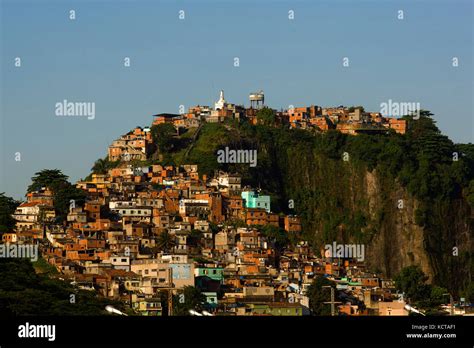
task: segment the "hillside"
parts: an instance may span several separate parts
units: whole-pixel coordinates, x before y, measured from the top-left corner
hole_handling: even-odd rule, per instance
[[[404,267],[413,264],[418,264],[434,283],[456,292],[466,288],[472,280],[473,261],[474,144],[455,144],[439,131],[429,112],[423,112],[419,121],[406,117],[409,127],[407,134],[369,135],[350,136],[334,131],[323,133],[265,125],[252,126],[246,123],[204,124],[197,137],[193,134],[192,141],[183,142],[178,138],[172,141],[183,146],[172,146],[160,157],[158,149],[152,158],[162,158],[168,164],[198,164],[200,173],[212,174],[217,168],[242,174],[244,183],[261,189],[272,196],[272,209],[277,212],[294,213],[302,217],[304,235],[318,251],[324,244],[335,240],[341,243],[366,243],[366,260],[371,270],[383,272],[387,277],[392,277]],[[258,163],[254,169],[247,164],[217,164],[216,151],[226,146],[233,149],[257,149]]]

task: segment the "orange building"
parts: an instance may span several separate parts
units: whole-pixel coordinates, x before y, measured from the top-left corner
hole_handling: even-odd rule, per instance
[[[246,219],[245,220],[247,225],[266,225],[268,220],[267,219],[267,214],[265,209],[261,208],[247,208],[245,215]]]
[[[406,132],[407,125],[406,120],[400,119],[389,118],[389,126],[390,128],[395,130],[397,133],[401,134],[405,134]]]
[[[301,222],[299,217],[288,215],[290,216],[285,216],[284,221],[284,225],[285,231],[290,232],[301,232]]]

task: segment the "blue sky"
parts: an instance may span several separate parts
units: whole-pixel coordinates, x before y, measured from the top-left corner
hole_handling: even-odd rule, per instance
[[[432,110],[441,130],[456,142],[473,142],[473,2],[469,0],[417,1],[141,1],[1,1],[1,57],[0,190],[18,199],[22,198],[34,173],[45,168],[59,168],[74,181],[87,175],[94,161],[106,155],[107,146],[117,137],[138,125],[149,126],[153,114],[164,112],[178,113],[179,105],[213,105],[221,88],[229,102],[248,105],[248,92],[264,89],[266,103],[274,108],[286,108],[290,105],[364,105],[367,110],[380,111],[380,103],[389,101],[419,102],[422,108]],[[55,104],[63,100],[96,102],[96,119],[55,116]],[[131,67],[123,67],[124,57],[131,57]],[[15,56],[22,59],[22,67],[14,67]],[[452,57],[459,57],[459,67],[452,67]],[[76,20],[69,20],[70,9],[76,11]],[[288,10],[294,10],[295,20],[288,20]],[[342,67],[343,57],[349,57],[349,67]],[[179,10],[185,10],[185,20],[178,19]],[[404,20],[397,19],[399,9],[404,11]],[[234,57],[240,58],[240,67],[234,67]],[[15,161],[15,152],[21,152],[21,161]]]

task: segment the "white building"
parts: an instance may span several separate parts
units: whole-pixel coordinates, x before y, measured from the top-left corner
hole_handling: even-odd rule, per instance
[[[214,109],[216,110],[220,109],[223,110],[227,103],[224,98],[224,92],[222,89],[220,92],[220,96],[219,100],[215,103],[215,105]]]

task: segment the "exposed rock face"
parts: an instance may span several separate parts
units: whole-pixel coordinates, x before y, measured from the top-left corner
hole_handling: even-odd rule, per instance
[[[414,213],[418,203],[415,199],[409,197],[405,190],[395,183],[388,201],[395,202],[381,223],[378,233],[374,235],[369,247],[367,249],[367,254],[366,259],[369,266],[375,268],[380,268],[388,277],[392,277],[404,267],[414,264],[419,265],[425,274],[433,278],[433,273],[429,259],[423,247],[424,231],[422,227],[418,226],[415,222]],[[369,210],[372,217],[375,217],[377,207],[385,204],[380,200],[381,194],[380,186],[376,173],[366,172],[366,190],[369,202]]]
[[[381,271],[386,277],[394,277],[404,266],[419,265],[430,281],[449,289],[455,293],[469,283],[471,278],[471,253],[474,248],[473,237],[473,221],[470,207],[464,199],[447,201],[431,202],[432,212],[429,218],[430,224],[421,226],[416,223],[415,214],[421,203],[393,178],[383,176],[375,170],[370,172],[362,165],[351,165],[338,160],[328,160],[315,156],[307,161],[292,162],[292,158],[288,158],[292,172],[300,173],[285,184],[285,191],[290,195],[303,198],[307,201],[297,212],[302,215],[304,228],[309,235],[315,236],[316,245],[336,241],[344,243],[365,243],[365,259],[369,268],[375,271]],[[365,227],[357,224],[358,215],[365,216]],[[458,247],[458,256],[453,255],[453,247]]]

